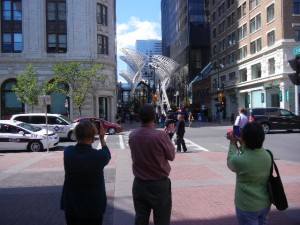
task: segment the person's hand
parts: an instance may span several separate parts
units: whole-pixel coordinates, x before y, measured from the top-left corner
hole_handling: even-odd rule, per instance
[[[98,132],[100,140],[102,147],[105,143],[104,136],[105,136],[105,132],[106,132],[104,128],[102,123],[100,121],[99,128],[100,126],[99,133]]]
[[[239,142],[241,146],[243,143],[243,142],[241,138],[236,136],[235,137],[232,131],[229,137],[231,145],[232,144],[237,144],[237,142]]]

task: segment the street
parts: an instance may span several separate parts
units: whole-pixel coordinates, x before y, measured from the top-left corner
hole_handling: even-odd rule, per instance
[[[195,127],[186,127],[185,142],[186,140],[187,147],[190,152],[199,151],[227,152],[229,143],[225,136],[228,129],[229,129],[233,126],[228,125],[208,126],[204,126],[200,123],[195,123]],[[296,162],[300,162],[299,146],[300,144],[300,131],[289,132],[283,131],[273,131],[269,134],[266,134],[265,139],[264,147],[272,151],[274,155],[276,160],[284,160]],[[107,141],[110,146],[120,148],[128,148],[128,138],[129,132],[125,132],[115,135],[107,135],[106,138]],[[62,140],[57,148],[61,148],[70,145],[75,143],[64,140]]]

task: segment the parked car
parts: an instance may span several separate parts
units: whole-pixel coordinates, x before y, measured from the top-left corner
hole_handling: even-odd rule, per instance
[[[47,148],[47,130],[37,127],[31,125],[26,123],[16,121],[14,122],[10,120],[0,120],[0,150],[28,150],[34,152],[40,151]],[[59,142],[59,138],[57,134],[48,130],[48,148],[54,148]]]
[[[61,138],[68,138],[72,141],[76,141],[76,139],[75,135],[73,131],[77,123],[73,123],[70,119],[63,115],[59,114],[47,114],[47,118],[48,128],[51,131],[55,132]],[[19,121],[23,122],[28,123],[35,126],[46,129],[46,117],[45,113],[29,113],[27,114],[16,114],[11,117],[11,120]]]
[[[259,123],[263,126],[264,130],[265,133],[269,133],[271,129],[272,130],[285,130],[289,131],[291,130],[300,129],[300,117],[291,112],[287,110],[276,107],[268,107],[264,108],[253,108],[247,109],[246,108],[245,113],[248,117],[250,123],[254,121]]]
[[[111,134],[119,133],[123,131],[123,129],[121,125],[115,123],[109,122],[103,119],[95,117],[83,117],[73,120],[73,122],[89,121],[95,123],[96,127],[99,128],[99,123],[102,122],[103,126],[103,127],[106,131],[106,133]]]

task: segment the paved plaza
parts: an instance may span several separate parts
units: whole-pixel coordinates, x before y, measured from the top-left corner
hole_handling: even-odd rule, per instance
[[[0,153],[0,225],[65,225],[64,214],[59,208],[64,173],[63,168],[63,152],[61,148],[55,151],[35,153],[24,152],[20,153]],[[198,152],[180,153],[176,154],[175,160],[171,163],[172,169],[171,173],[173,201],[171,224],[176,225],[236,225],[234,206],[234,197],[235,175],[226,167],[226,152],[199,151]],[[105,171],[105,175],[108,198],[108,207],[104,219],[104,225],[134,225],[134,212],[131,193],[132,179],[130,152],[128,146],[124,149],[111,146],[112,159]],[[270,216],[270,225],[300,225],[300,163],[278,160],[277,162],[284,184],[289,204],[289,209],[283,212],[277,211],[273,206]],[[117,134],[107,138],[119,138]]]

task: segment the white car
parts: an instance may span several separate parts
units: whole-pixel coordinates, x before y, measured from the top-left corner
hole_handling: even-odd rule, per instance
[[[0,120],[0,150],[28,150],[34,152],[40,151],[47,148],[47,130],[37,127],[31,125],[26,123],[8,120]],[[55,147],[59,142],[59,138],[57,134],[48,130],[48,145],[49,149]]]
[[[49,130],[54,132],[61,138],[68,138],[72,141],[76,141],[75,135],[73,131],[77,123],[72,122],[70,119],[63,115],[59,114],[52,114],[48,113],[46,118],[45,113],[29,113],[25,114],[16,114],[12,116],[10,120],[15,121],[19,121],[27,123],[32,125],[35,126],[46,129],[47,128],[46,123],[46,119],[47,117],[48,129]]]

